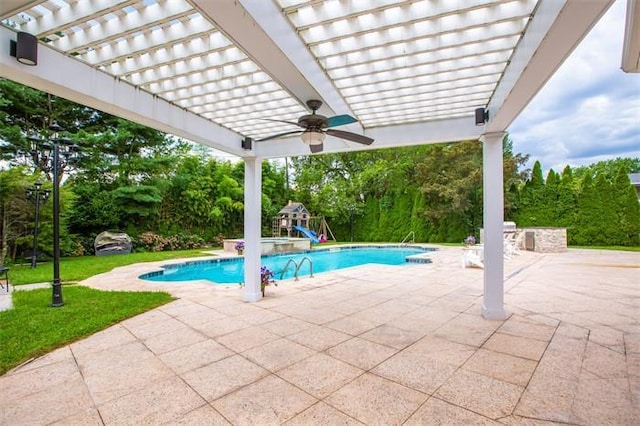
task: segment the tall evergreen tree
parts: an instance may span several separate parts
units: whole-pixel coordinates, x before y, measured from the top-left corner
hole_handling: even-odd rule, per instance
[[[631,184],[627,173],[625,167],[620,167],[614,181],[612,189],[613,205],[616,215],[616,227],[611,231],[615,237],[614,245],[623,245],[636,246],[640,245],[640,206],[635,189]]]

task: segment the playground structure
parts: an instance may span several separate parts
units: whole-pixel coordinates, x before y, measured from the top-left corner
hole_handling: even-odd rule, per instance
[[[272,227],[272,237],[277,238],[284,236],[289,238],[292,237],[292,232],[297,232],[314,243],[326,242],[330,240],[335,241],[335,237],[323,216],[312,216],[302,203],[289,201],[288,204],[279,211],[278,216],[273,218]]]

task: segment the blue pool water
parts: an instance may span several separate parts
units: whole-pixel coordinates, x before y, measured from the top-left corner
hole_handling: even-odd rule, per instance
[[[262,256],[261,263],[275,273],[276,280],[281,278],[281,272],[291,258],[298,264],[306,257],[310,258],[313,264],[313,274],[319,273],[371,263],[394,265],[405,264],[407,256],[434,250],[433,249],[410,247],[392,247],[353,247],[337,248],[279,255]],[[224,284],[236,284],[244,281],[244,258],[231,258],[188,262],[177,265],[167,265],[163,271],[144,274],[139,278],[152,281],[175,281],[208,280],[215,283]],[[310,271],[309,262],[304,261],[299,271],[299,277],[308,276]],[[294,276],[295,265],[290,265],[281,279],[293,278]]]

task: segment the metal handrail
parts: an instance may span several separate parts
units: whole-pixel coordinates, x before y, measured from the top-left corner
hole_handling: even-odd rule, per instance
[[[290,264],[293,263],[295,266],[295,270],[294,268],[295,274],[296,279],[297,281],[297,277],[298,263],[293,259],[289,259],[282,271],[281,270],[280,278],[282,281],[285,272]]]
[[[414,231],[410,231],[400,243],[401,245],[406,244],[407,239],[411,236],[411,243],[414,243],[415,241],[415,233]]]
[[[312,260],[308,257],[304,257],[300,262],[297,267],[295,273],[295,279],[298,280],[298,273],[305,260],[306,260],[309,262],[310,266],[310,277],[313,278],[313,265]]]

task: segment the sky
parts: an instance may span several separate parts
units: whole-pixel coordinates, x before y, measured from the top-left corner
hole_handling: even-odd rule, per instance
[[[545,172],[552,168],[558,173],[568,164],[573,168],[619,157],[640,157],[640,74],[626,74],[621,69],[622,48],[625,28],[626,0],[617,0],[509,128],[509,135],[514,144],[514,152],[530,155],[529,168],[537,159]]]

